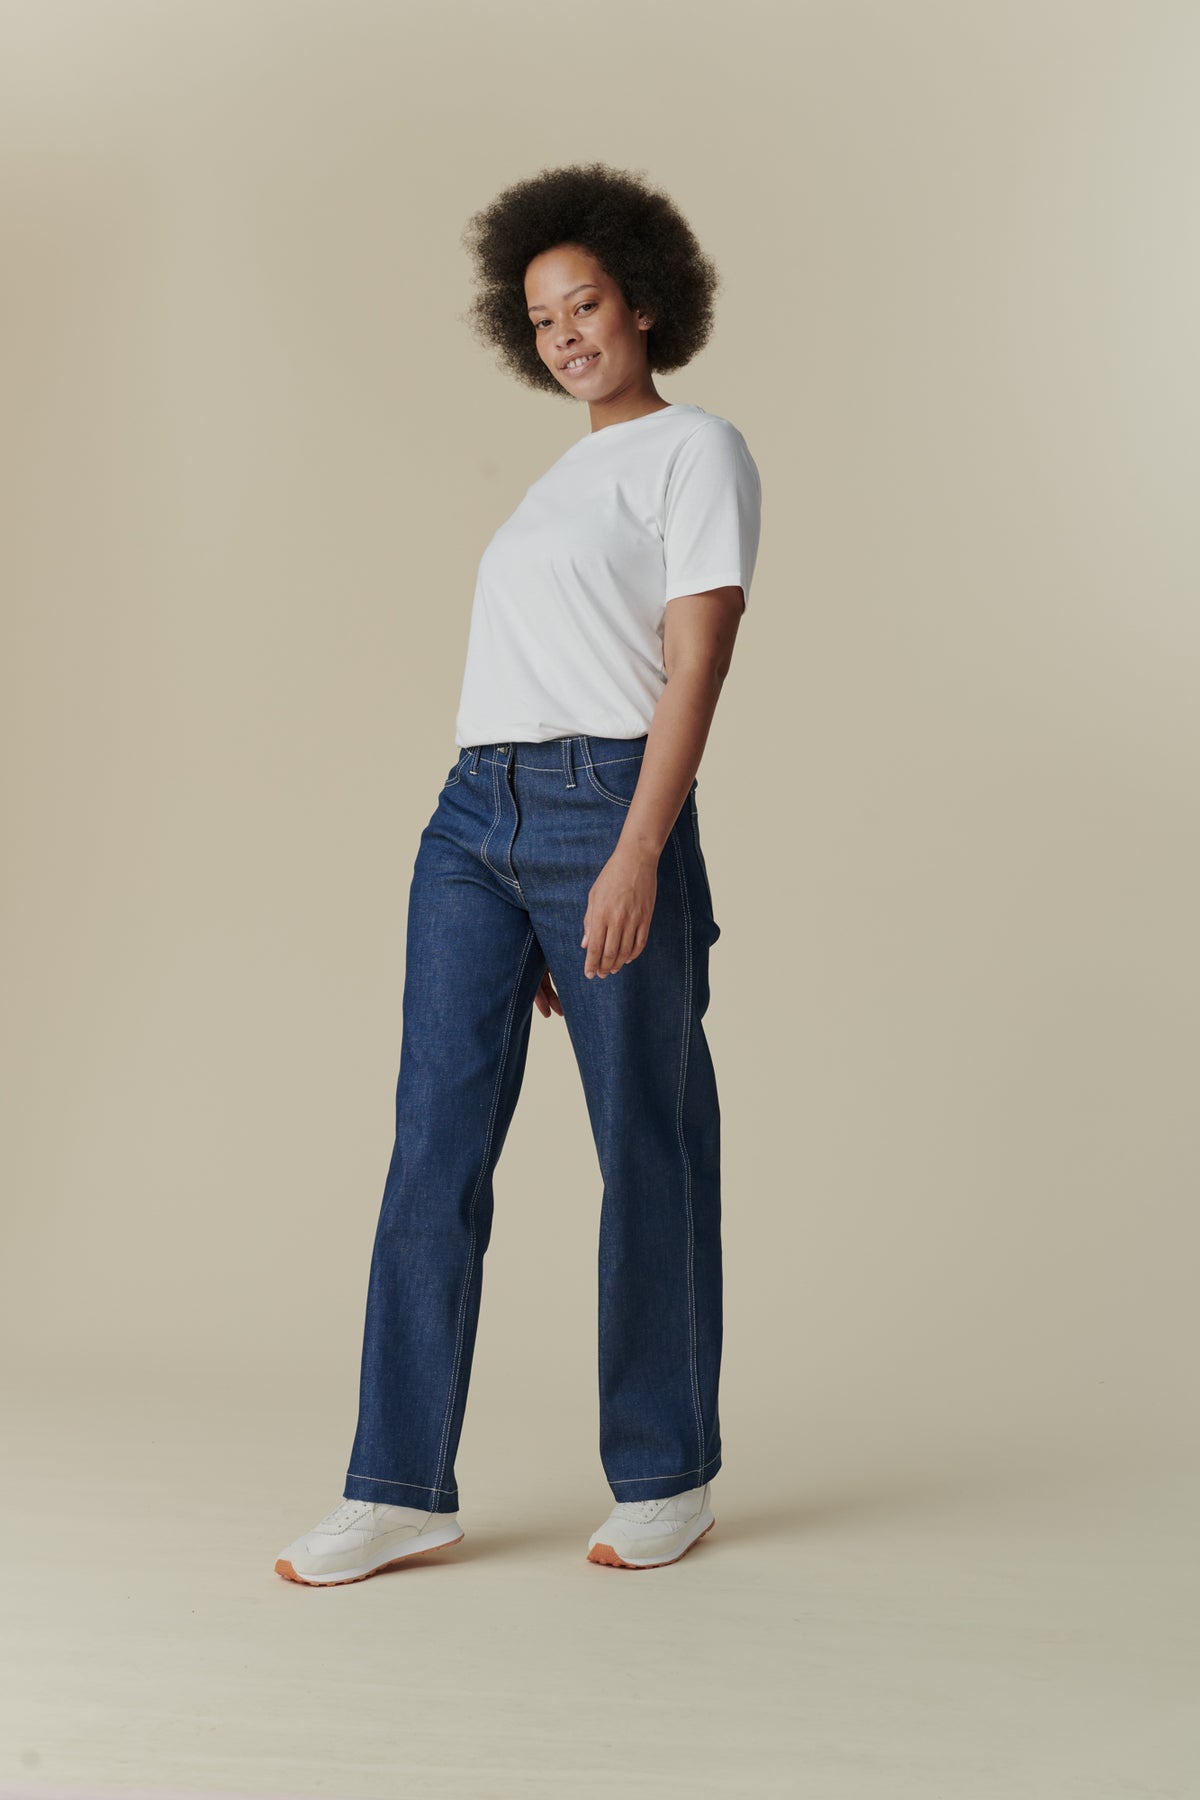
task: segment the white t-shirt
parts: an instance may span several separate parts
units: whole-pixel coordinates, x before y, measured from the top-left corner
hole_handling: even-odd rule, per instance
[[[740,431],[727,420],[690,403],[675,403],[650,414],[600,428],[578,439],[532,486],[486,547],[479,566],[455,736],[458,747],[513,741],[541,741],[576,734],[631,738],[647,734],[666,678],[662,644],[666,602],[675,597],[738,584],[747,602],[760,534],[761,488],[759,472]]]

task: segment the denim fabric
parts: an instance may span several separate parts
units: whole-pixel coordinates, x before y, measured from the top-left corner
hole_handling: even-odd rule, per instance
[[[357,1425],[344,1496],[453,1513],[460,1506],[455,1467],[478,1323],[483,1264],[493,1222],[493,1175],[521,1089],[536,992],[549,965],[581,1076],[603,1182],[599,1227],[598,1286],[600,1458],[615,1500],[659,1499],[703,1485],[721,1466],[718,1389],[722,1336],[719,1109],[714,1067],[701,1021],[709,1002],[708,952],[719,936],[700,839],[695,781],[660,855],[655,909],[643,953],[614,974],[584,978],[583,924],[589,890],[616,846],[638,779],[647,740],[580,736],[464,748],[449,772],[419,844],[410,888],[395,1139],[375,1237],[368,1285]]]

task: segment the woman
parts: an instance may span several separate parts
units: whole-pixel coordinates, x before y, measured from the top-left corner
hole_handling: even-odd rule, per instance
[[[340,1505],[279,1555],[280,1575],[318,1586],[360,1580],[412,1555],[462,1541],[454,1461],[463,1419],[493,1212],[493,1175],[521,1088],[533,1011],[562,1014],[578,1064],[604,1181],[599,1240],[600,1454],[615,1506],[588,1541],[588,1560],[622,1568],[673,1563],[713,1525],[709,1485],[722,1464],[717,1393],[722,1334],[719,1101],[705,1030],[709,950],[718,937],[699,834],[695,778],[750,587],[759,542],[759,473],[738,429],[695,403],[664,401],[653,376],[685,365],[708,339],[718,275],[672,202],[633,176],[594,163],[545,172],[506,190],[466,228],[481,280],[471,322],[522,382],[587,405],[590,428],[538,479],[488,544],[479,567],[456,730],[457,757],[421,838],[410,890],[396,1132],[369,1277],[357,1428]]]

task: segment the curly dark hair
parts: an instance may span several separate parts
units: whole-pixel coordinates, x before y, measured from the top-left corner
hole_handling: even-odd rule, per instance
[[[712,330],[714,297],[720,287],[720,276],[672,199],[645,180],[645,171],[620,171],[594,161],[546,170],[503,189],[490,205],[472,215],[459,240],[475,261],[479,290],[467,313],[459,317],[482,343],[499,351],[501,366],[525,384],[572,399],[539,356],[527,309],[524,280],[528,265],[537,255],[566,243],[577,244],[594,256],[621,291],[628,306],[652,312],[656,323],[646,332],[648,369],[669,372],[686,365],[706,343]]]

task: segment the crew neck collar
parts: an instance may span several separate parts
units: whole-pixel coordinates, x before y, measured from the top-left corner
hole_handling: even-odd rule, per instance
[[[682,411],[698,412],[702,410],[696,403],[670,403],[649,413],[591,430],[576,441],[582,443],[637,424],[642,424],[651,419]]]

